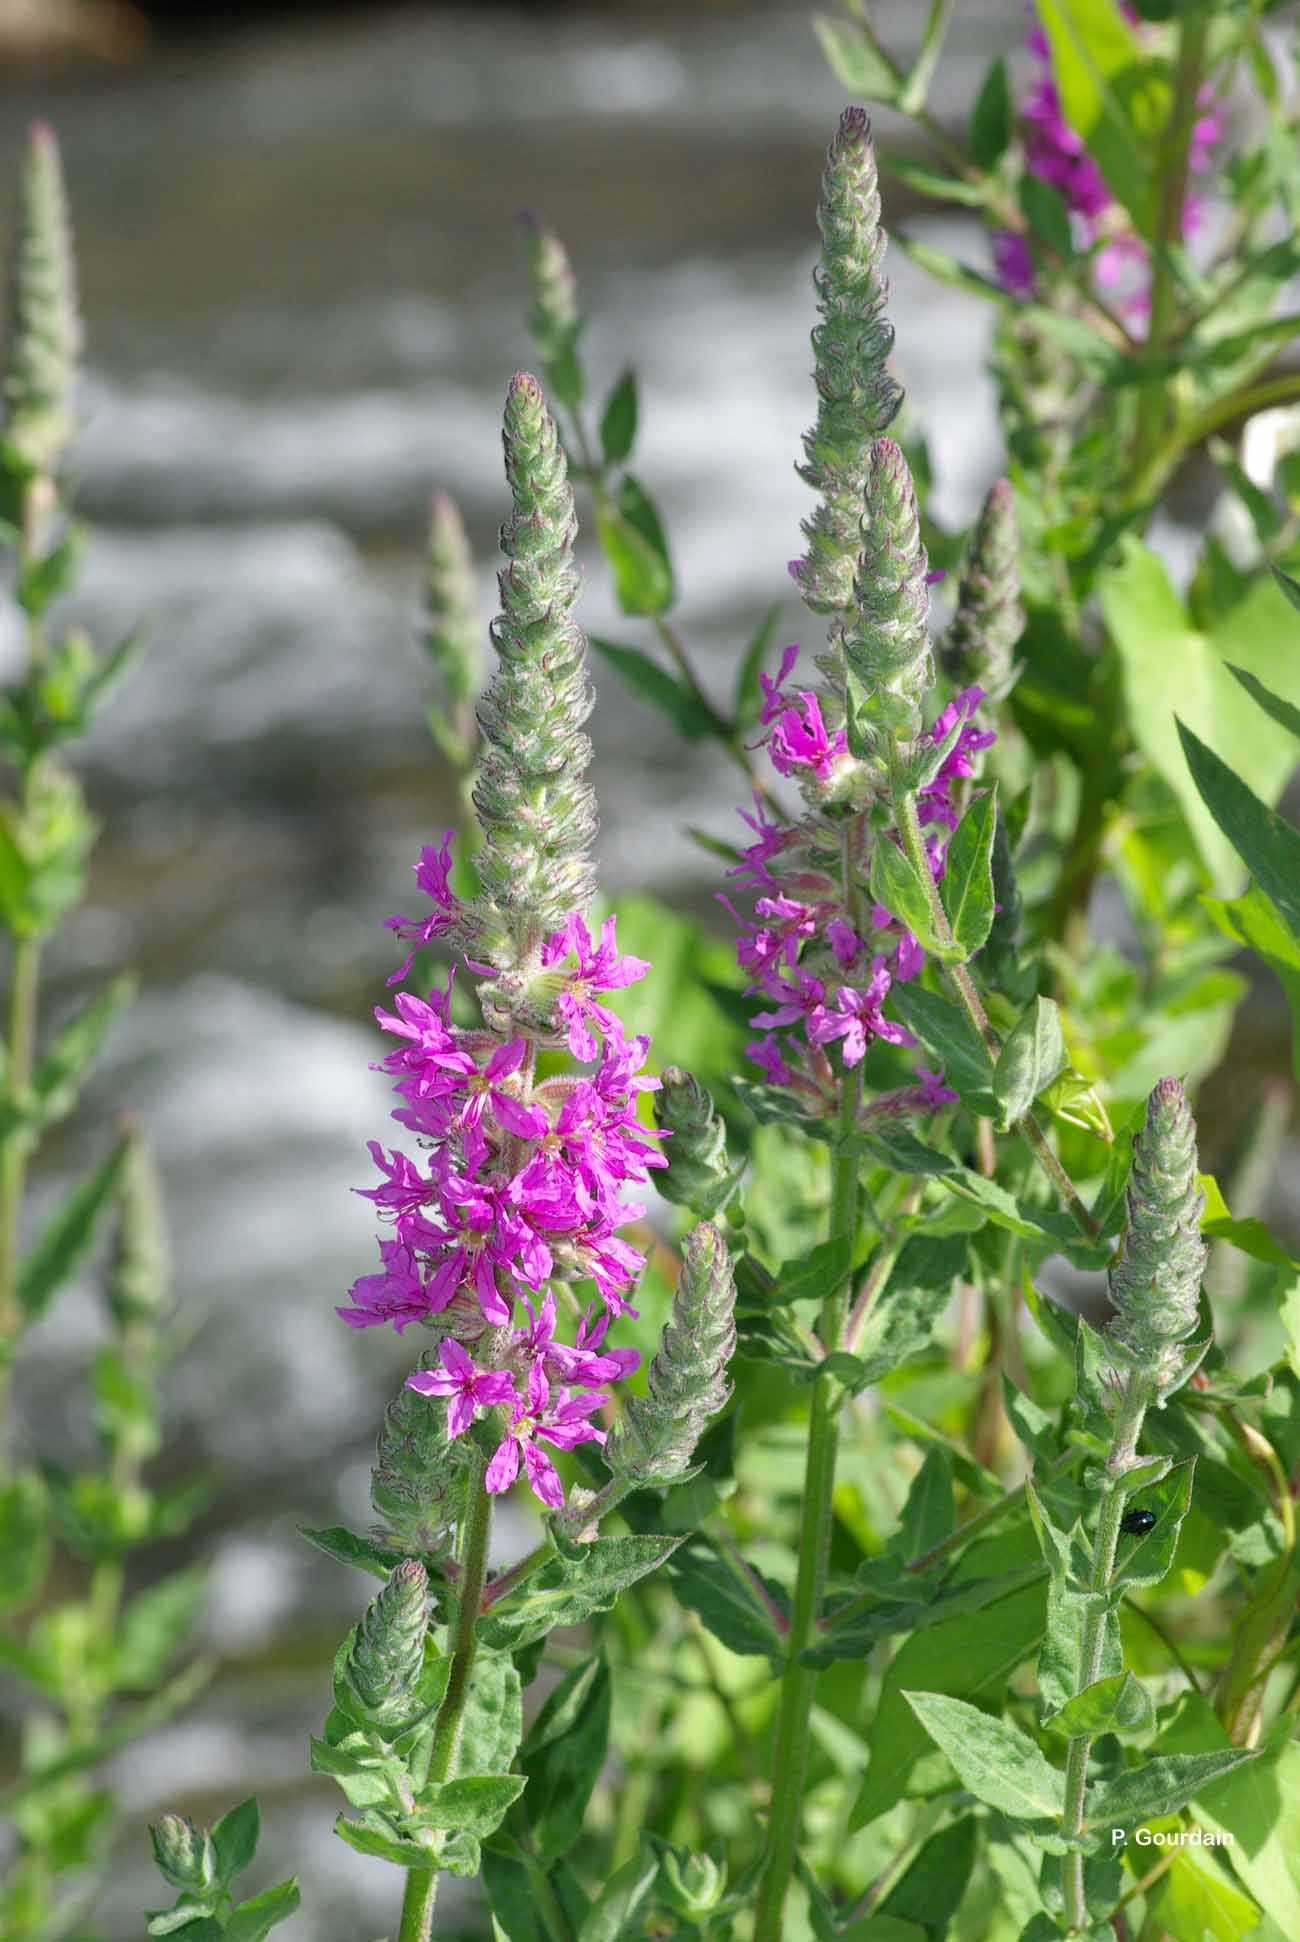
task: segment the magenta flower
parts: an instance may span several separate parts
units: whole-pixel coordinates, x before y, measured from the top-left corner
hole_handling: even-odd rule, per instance
[[[458,914],[458,902],[450,888],[449,878],[452,866],[451,845],[455,831],[449,830],[444,833],[441,847],[425,846],[414,868],[418,887],[431,899],[434,907],[429,916],[421,920],[392,915],[384,924],[412,947],[405,961],[387,980],[390,986],[402,982],[409,973],[417,952],[451,928]]]
[[[441,1369],[417,1372],[408,1377],[405,1386],[425,1396],[438,1396],[448,1398],[447,1431],[450,1438],[460,1436],[469,1428],[478,1409],[519,1402],[512,1376],[505,1370],[479,1370],[459,1342],[449,1338],[440,1344]]]
[[[919,1102],[925,1109],[936,1110],[944,1105],[958,1102],[958,1094],[945,1084],[942,1070],[932,1071],[922,1066],[917,1066],[917,1076],[921,1083],[918,1089],[920,1096]]]
[[[547,1508],[558,1509],[564,1504],[563,1486],[551,1460],[536,1440],[543,1437],[557,1448],[569,1450],[588,1440],[604,1441],[604,1433],[586,1420],[602,1406],[603,1399],[599,1393],[575,1397],[564,1389],[552,1405],[549,1384],[539,1364],[534,1364],[529,1377],[527,1401],[517,1404],[510,1427],[489,1464],[485,1478],[485,1489],[496,1495],[509,1488],[519,1474],[521,1461],[532,1491]]]
[[[426,1320],[433,1311],[422,1275],[412,1251],[399,1241],[380,1241],[379,1246],[383,1267],[382,1272],[357,1278],[349,1290],[352,1306],[339,1306],[335,1312],[353,1328],[362,1328],[391,1323],[399,1334],[412,1322]]]
[[[642,978],[650,967],[648,962],[628,955],[619,956],[616,943],[616,918],[611,915],[603,923],[599,945],[594,946],[586,922],[574,913],[564,927],[547,938],[541,952],[542,967],[550,970],[571,954],[577,960],[576,969],[566,972],[556,1003],[556,1011],[566,1026],[568,1047],[575,1057],[586,1062],[595,1058],[599,1047],[592,1023],[604,1033],[619,1033],[621,1028],[615,1015],[596,1001],[595,993],[619,989]]]
[[[777,716],[768,738],[768,750],[774,765],[780,774],[788,776],[809,768],[819,781],[826,781],[836,761],[847,754],[847,738],[844,730],[839,730],[832,736],[825,726],[817,694],[812,691],[798,691],[798,706],[792,704]]]
[[[891,980],[883,956],[873,960],[871,979],[864,990],[842,985],[836,993],[832,1005],[818,1005],[809,1016],[807,1029],[810,1042],[823,1046],[836,1039],[842,1041],[841,1050],[845,1067],[852,1067],[860,1063],[872,1037],[899,1045],[915,1045],[915,1039],[903,1026],[885,1018],[880,1009],[889,992]]]

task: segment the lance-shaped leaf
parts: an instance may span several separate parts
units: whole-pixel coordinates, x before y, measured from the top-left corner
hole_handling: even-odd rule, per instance
[[[517,1591],[492,1608],[478,1626],[480,1640],[494,1650],[514,1651],[560,1626],[576,1625],[596,1612],[609,1610],[621,1590],[658,1567],[683,1541],[681,1536],[636,1535],[597,1538],[582,1547],[579,1557],[554,1557]]]
[[[667,1574],[675,1596],[684,1607],[696,1613],[708,1630],[735,1654],[767,1656],[776,1669],[784,1663],[784,1592],[743,1562],[733,1564],[693,1543],[674,1558]]]
[[[598,1657],[572,1669],[552,1692],[532,1725],[523,1747],[520,1762],[527,1780],[526,1807],[533,1849],[544,1864],[569,1852],[580,1834],[587,1805],[605,1758],[609,1732],[612,1689],[608,1666]]]
[[[1196,1459],[1192,1457],[1175,1466],[1162,1476],[1142,1485],[1142,1507],[1154,1512],[1157,1520],[1154,1528],[1144,1535],[1121,1535],[1114,1583],[1126,1586],[1151,1586],[1161,1583],[1172,1568],[1181,1528],[1190,1506]]]
[[[119,1142],[104,1162],[74,1191],[52,1217],[19,1271],[18,1292],[20,1306],[30,1321],[43,1314],[55,1292],[72,1276],[93,1244],[99,1220],[115,1195],[130,1146],[125,1138]]]
[[[1020,1017],[1005,1042],[994,1073],[994,1087],[1001,1113],[1001,1123],[1008,1127],[1026,1115],[1036,1098],[1070,1065],[1057,1008],[1052,1000],[1037,995]]]
[[[1089,1793],[1086,1827],[1102,1829],[1127,1827],[1178,1812],[1204,1787],[1259,1756],[1259,1750],[1233,1748],[1203,1753],[1159,1756],[1113,1780],[1093,1787]]]
[[[909,1236],[886,1283],[869,1311],[855,1345],[855,1355],[863,1367],[856,1386],[877,1382],[930,1344],[936,1325],[953,1294],[956,1281],[966,1263],[967,1241],[963,1235],[933,1237],[922,1233]]]
[[[964,1701],[941,1694],[908,1691],[904,1695],[926,1732],[945,1754],[969,1792],[1014,1820],[1037,1820],[1060,1817],[1064,1796],[1062,1775],[1048,1763],[1036,1744],[1018,1729],[992,1717]]]
[[[992,849],[996,823],[996,790],[988,790],[971,803],[949,844],[940,893],[954,938],[964,960],[974,955],[987,940],[994,918],[994,898],[992,876]]]
[[[1097,1681],[1074,1696],[1059,1712],[1044,1719],[1043,1724],[1050,1731],[1066,1739],[1083,1738],[1090,1740],[1103,1734],[1136,1735],[1149,1731],[1155,1724],[1154,1708],[1149,1695],[1132,1673],[1125,1671]]]
[[[1254,794],[1245,782],[1186,726],[1179,721],[1178,730],[1193,778],[1212,817],[1249,869],[1261,889],[1270,898],[1294,935],[1300,938],[1300,835]]]
[[[895,983],[890,992],[889,1007],[942,1064],[945,1079],[972,1111],[991,1118],[996,1106],[993,1090],[993,1063],[983,1042],[963,1010],[952,1001],[916,983]]]
[[[914,934],[928,951],[945,961],[960,961],[966,954],[964,949],[941,939],[936,929],[929,895],[924,884],[901,849],[887,838],[876,843],[870,871],[870,887],[873,898]]]

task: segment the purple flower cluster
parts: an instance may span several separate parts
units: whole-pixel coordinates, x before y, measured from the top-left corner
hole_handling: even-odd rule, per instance
[[[1098,246],[1093,268],[1098,286],[1114,295],[1124,312],[1135,322],[1145,319],[1149,306],[1149,268],[1147,246],[1132,229],[1083,139],[1067,122],[1052,71],[1050,42],[1036,19],[1025,43],[1036,64],[1034,78],[1019,110],[1026,169],[1059,193],[1070,215],[1079,247]],[[1029,241],[1023,232],[1002,230],[993,235],[994,265],[1003,287],[1016,296],[1033,295],[1037,273]],[[1222,126],[1208,90],[1203,90],[1189,145],[1188,164],[1191,176],[1203,175],[1210,167],[1213,146],[1221,139]],[[1185,239],[1196,228],[1203,210],[1202,198],[1190,192],[1184,202],[1182,224]],[[1130,8],[1122,9],[1135,27],[1141,24]]]
[[[581,916],[573,915],[543,943],[531,973],[530,1002],[548,1021],[511,1036],[451,1023],[452,974],[423,999],[405,990],[376,1019],[396,1043],[377,1068],[392,1076],[399,1103],[392,1116],[418,1138],[420,1159],[370,1143],[381,1183],[363,1191],[393,1233],[380,1241],[381,1271],[358,1278],[339,1314],[353,1327],[430,1323],[440,1332],[439,1367],[411,1376],[408,1387],[446,1401],[448,1435],[462,1436],[481,1411],[506,1411],[504,1433],[485,1477],[490,1492],[508,1489],[522,1468],[539,1500],[553,1509],[563,1503],[563,1486],[543,1443],[565,1450],[605,1436],[593,1419],[609,1400],[605,1385],[626,1376],[639,1362],[636,1351],[604,1346],[611,1319],[626,1311],[645,1259],[618,1231],[644,1211],[621,1196],[665,1160],[637,1116],[637,1097],[659,1083],[642,1073],[649,1040],[625,1037],[620,1021],[599,998],[644,976],[647,963],[619,953],[612,916],[595,942]],[[422,945],[454,928],[462,913],[449,887],[450,835],[424,850],[415,874],[434,907],[429,919],[392,918],[388,925],[412,948],[399,980]],[[588,1070],[534,1079],[537,1046],[563,1044]],[[557,1339],[557,1291],[578,1322],[572,1344]],[[584,1310],[574,1288],[589,1283],[597,1296]],[[490,980],[496,973],[467,959],[468,967]]]
[[[763,799],[756,795],[754,813],[740,812],[754,838],[729,874],[754,899],[749,916],[724,895],[720,898],[738,926],[737,957],[750,979],[748,991],[766,1001],[751,1021],[763,1033],[745,1049],[770,1082],[795,1090],[813,1112],[826,1111],[838,1086],[827,1048],[838,1043],[844,1067],[860,1064],[873,1038],[897,1045],[914,1045],[912,1034],[883,1011],[892,986],[916,977],[925,955],[915,936],[882,905],[872,902],[860,917],[845,906],[839,877],[825,852],[825,834],[813,820],[789,821],[770,817]],[[775,678],[763,677],[765,742],[781,775],[824,782],[832,763],[852,764],[843,730],[828,733],[816,692],[786,689],[800,649],[787,646]],[[934,880],[942,879],[949,839],[960,818],[953,785],[974,776],[974,758],[997,739],[972,719],[984,693],[970,686],[949,703],[927,734],[936,748],[956,729],[956,739],[933,779],[917,798]],[[894,1104],[901,1110],[931,1110],[956,1099],[939,1074],[918,1067],[918,1083]]]

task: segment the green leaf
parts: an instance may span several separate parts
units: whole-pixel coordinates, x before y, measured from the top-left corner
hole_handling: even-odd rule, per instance
[[[956,1280],[966,1266],[967,1242],[963,1235],[936,1237],[917,1232],[908,1238],[882,1290],[869,1310],[854,1349],[863,1369],[857,1386],[880,1381],[900,1365],[929,1346],[937,1324],[952,1297]]]
[[[599,540],[614,577],[616,596],[623,613],[635,616],[654,616],[664,613],[673,602],[673,581],[664,559],[629,520],[606,502],[596,507],[595,518]]]
[[[407,1553],[356,1534],[343,1527],[316,1529],[298,1527],[299,1535],[334,1560],[347,1564],[385,1581]]]
[[[659,1858],[654,1852],[642,1852],[632,1858],[611,1877],[590,1910],[577,1935],[577,1942],[621,1942],[638,1931],[636,1918],[647,1902],[659,1873]]]
[[[1035,1539],[1024,1523],[997,1539],[971,1543],[952,1576],[963,1593],[983,1581],[1037,1567],[1032,1583],[1018,1583],[973,1611],[964,1607],[943,1622],[914,1632],[903,1640],[884,1676],[880,1698],[868,1728],[869,1765],[849,1820],[854,1829],[880,1816],[905,1797],[930,1794],[950,1783],[949,1771],[904,1696],[904,1690],[942,1685],[966,1699],[998,1705],[1010,1675],[1035,1650],[1043,1629],[1044,1587]]]
[[[783,1597],[779,1588],[749,1567],[736,1568],[696,1542],[678,1552],[668,1569],[668,1578],[675,1597],[684,1608],[695,1612],[707,1629],[735,1654],[767,1657],[776,1670],[784,1663],[785,1647],[772,1610]]]
[[[1291,1268],[1300,1267],[1300,1263],[1277,1241],[1262,1221],[1254,1218],[1217,1218],[1201,1220],[1202,1233],[1208,1238],[1223,1240],[1252,1258],[1275,1265]]]
[[[589,644],[619,675],[633,691],[669,717],[682,735],[692,741],[706,738],[713,733],[714,723],[707,709],[682,680],[665,669],[643,650],[592,636]]]
[[[1300,1935],[1300,1744],[1291,1741],[1203,1787],[1195,1798],[1196,1819],[1211,1830],[1229,1836],[1232,1869],[1285,1937]],[[1227,1736],[1207,1702],[1188,1693],[1161,1741],[1162,1751],[1201,1751],[1229,1748]]]
[[[33,1073],[28,1102],[16,1109],[16,1119],[44,1129],[68,1114],[76,1104],[82,1082],[112,1024],[133,998],[138,985],[132,977],[120,977],[72,1018],[54,1037]]]
[[[1091,1787],[1088,1795],[1087,1828],[1127,1827],[1178,1812],[1206,1786],[1259,1757],[1258,1750],[1232,1748],[1205,1753],[1160,1755],[1114,1779]]]
[[[1026,1008],[1005,1041],[994,1072],[994,1089],[1001,1111],[1001,1124],[1007,1128],[1028,1114],[1036,1098],[1070,1065],[1056,1004],[1040,995]]]
[[[476,1839],[484,1838],[496,1829],[513,1803],[521,1796],[526,1783],[522,1776],[510,1774],[475,1774],[446,1782],[428,1784],[418,1796],[418,1817],[422,1826],[439,1831],[467,1833]]]
[[[1131,534],[1123,539],[1098,581],[1104,617],[1119,654],[1129,723],[1142,754],[1178,797],[1198,848],[1220,893],[1231,894],[1241,888],[1241,864],[1196,787],[1181,745],[1175,715],[1251,783],[1265,801],[1274,802],[1295,765],[1296,747],[1287,730],[1263,716],[1229,667],[1252,669],[1300,704],[1300,658],[1292,674],[1284,658],[1284,645],[1295,637],[1295,621],[1272,583],[1261,581],[1208,634],[1193,627],[1160,559]]]
[[[930,1738],[942,1749],[968,1791],[1014,1820],[1035,1820],[1060,1817],[1064,1796],[1062,1775],[1050,1766],[1034,1742],[1016,1728],[994,1718],[962,1700],[941,1694],[910,1691],[904,1694]]]
[[[631,369],[625,369],[610,393],[600,421],[600,441],[605,463],[609,466],[619,465],[628,458],[634,445],[638,420],[638,396],[636,375]]]
[[[921,1933],[936,1942],[949,1934],[949,1927],[963,1898],[974,1867],[978,1842],[978,1828],[975,1816],[967,1814],[932,1835],[879,1906],[879,1916],[916,1924]],[[869,1942],[869,1929],[860,1931],[864,1942]],[[846,1938],[854,1935],[855,1929],[847,1930]]]
[[[881,104],[892,105],[898,101],[902,86],[902,76],[883,53],[878,52],[861,32],[842,22],[825,16],[815,16],[813,25],[827,62],[838,80],[850,93]]]
[[[48,1497],[39,1475],[31,1471],[20,1473],[0,1488],[0,1613],[18,1610],[31,1603],[40,1591],[50,1564],[52,1547]]]
[[[220,1880],[227,1887],[234,1877],[250,1864],[255,1854],[260,1830],[260,1812],[257,1797],[251,1797],[226,1813],[212,1828],[210,1836]]]
[[[334,1833],[357,1852],[386,1860],[397,1866],[409,1869],[427,1870],[436,1860],[428,1846],[395,1835],[382,1817],[372,1813],[352,1820],[340,1813],[334,1824]]]
[[[208,1589],[208,1576],[204,1567],[191,1567],[173,1574],[137,1593],[126,1606],[119,1624],[113,1661],[116,1680],[121,1689],[148,1692],[158,1685],[173,1658],[185,1645],[193,1629]]]
[[[1175,1937],[1196,1935],[1210,1942],[1243,1942],[1248,1935],[1259,1937],[1262,1910],[1231,1880],[1229,1872],[1210,1848],[1190,1846],[1162,1852],[1162,1860],[1169,1864],[1148,1893],[1149,1920],[1159,1925],[1159,1932]]]
[[[1300,582],[1274,564],[1271,569],[1274,580],[1290,605],[1300,611]]]
[[[1127,1586],[1151,1586],[1161,1583],[1172,1569],[1180,1531],[1190,1506],[1196,1459],[1192,1457],[1175,1465],[1162,1477],[1142,1489],[1143,1507],[1156,1511],[1157,1525],[1143,1537],[1121,1535],[1114,1583]]]
[[[1097,1681],[1070,1699],[1061,1711],[1045,1719],[1043,1723],[1050,1731],[1066,1739],[1097,1737],[1105,1733],[1129,1735],[1144,1733],[1155,1725],[1155,1713],[1150,1697],[1132,1673],[1125,1671]]]
[[[891,839],[882,838],[876,843],[871,863],[870,882],[872,896],[917,937],[925,948],[945,961],[959,961],[965,954],[961,947],[944,943],[936,933],[929,894],[904,852]]]
[[[911,118],[917,116],[924,108],[935,69],[939,60],[954,0],[931,0],[918,54],[907,75],[899,100],[900,111]]]
[[[1201,900],[1215,924],[1228,936],[1252,950],[1276,975],[1286,995],[1292,1018],[1292,1072],[1300,1081],[1300,940],[1287,927],[1275,906],[1258,887],[1253,886],[1243,897],[1229,901],[1207,898]]]
[[[976,99],[969,124],[967,140],[972,159],[980,169],[989,171],[996,167],[1009,144],[1012,130],[1012,110],[1006,63],[1002,57],[997,57],[988,68]]]
[[[1068,208],[1059,192],[1032,172],[1026,170],[1019,185],[1019,199],[1022,212],[1033,234],[1067,264],[1075,255]]]
[[[996,1104],[993,1093],[993,1063],[978,1033],[961,1006],[918,983],[895,983],[890,992],[889,1007],[941,1063],[947,1083],[958,1092],[964,1104],[972,1111],[987,1117],[994,1113]]]
[[[1194,781],[1213,818],[1247,866],[1258,885],[1272,901],[1296,938],[1300,939],[1300,834],[1261,801],[1251,789],[1180,720],[1178,730]]]
[[[588,1802],[605,1759],[609,1732],[612,1689],[608,1666],[598,1657],[572,1669],[551,1693],[529,1731],[519,1761],[527,1779],[526,1807],[533,1846],[540,1860],[547,1863],[569,1852],[580,1834]]]
[[[464,1772],[504,1772],[513,1765],[522,1734],[521,1677],[509,1653],[480,1650],[476,1655],[461,1733],[457,1764]]]
[[[1300,740],[1300,708],[1273,692],[1249,670],[1227,663],[1229,671],[1265,712],[1293,736]]]
[[[297,1879],[291,1878],[239,1904],[229,1918],[224,1933],[226,1942],[263,1942],[270,1930],[296,1912],[301,1901]]]
[[[768,652],[781,612],[780,603],[773,603],[765,613],[742,658],[737,676],[733,700],[733,712],[737,728],[748,730],[758,722],[762,704],[762,692],[759,675]]]
[[[507,1833],[501,1833],[482,1850],[483,1877],[494,1921],[508,1942],[554,1942],[554,1933],[539,1903],[536,1869],[531,1874],[519,1848]],[[550,1869],[549,1884],[568,1924],[568,1932],[576,1934],[591,1905],[568,1865],[563,1861]]]
[[[609,1610],[622,1589],[654,1570],[683,1543],[682,1536],[636,1535],[595,1538],[576,1559],[554,1557],[518,1589],[488,1611],[477,1627],[480,1640],[493,1649],[514,1651],[560,1626],[576,1625],[594,1613]]]
[[[775,1285],[766,1298],[768,1304],[788,1304],[804,1300],[823,1301],[839,1287],[848,1275],[853,1255],[853,1242],[847,1238],[838,1238],[817,1244],[805,1255],[784,1263],[776,1270]]]
[[[20,1266],[18,1282],[18,1301],[29,1322],[43,1314],[55,1292],[72,1276],[92,1246],[100,1218],[114,1198],[129,1150],[129,1141],[122,1138],[101,1166],[77,1187],[49,1221],[32,1250]]]
[[[988,198],[984,187],[963,177],[950,175],[907,158],[881,159],[882,172],[919,194],[969,207],[983,208]]]
[[[1010,310],[1013,305],[1007,294],[995,280],[972,269],[922,239],[895,230],[890,238],[903,253],[920,268],[940,282],[983,300],[994,303],[999,309]]]
[[[1140,234],[1150,239],[1155,235],[1160,176],[1157,164],[1169,112],[1169,87],[1165,75],[1145,54],[1114,0],[1039,0],[1038,15],[1049,41],[1054,74],[1064,114],[1097,161],[1111,191],[1128,210]]]
[[[939,892],[962,960],[971,958],[987,940],[995,912],[991,862],[996,819],[996,789],[990,789],[972,801],[950,842]]]

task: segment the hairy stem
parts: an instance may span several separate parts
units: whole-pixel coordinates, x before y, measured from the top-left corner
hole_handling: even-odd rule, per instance
[[[439,1711],[430,1758],[429,1781],[442,1782],[453,1776],[477,1648],[476,1624],[481,1611],[486,1574],[493,1500],[484,1487],[486,1457],[473,1445],[465,1482],[465,1512],[461,1527],[460,1578],[457,1588],[458,1614],[452,1642],[452,1663],[445,1697]],[[397,1942],[428,1942],[432,1932],[438,1877],[435,1869],[408,1872]]]
[[[1101,1594],[1109,1592],[1126,1496],[1123,1479],[1136,1446],[1150,1398],[1148,1381],[1136,1372],[1129,1373],[1115,1419],[1106,1481],[1103,1486],[1093,1551],[1090,1591]],[[1065,1774],[1065,1799],[1060,1830],[1066,1840],[1077,1840],[1082,1830],[1085,1810],[1087,1770],[1093,1739],[1085,1737],[1069,1741]],[[1083,1627],[1075,1692],[1080,1693],[1100,1678],[1108,1613],[1098,1600],[1098,1607],[1088,1611]],[[1082,1930],[1088,1927],[1082,1853],[1074,1850],[1062,1858],[1062,1885],[1068,1929]]]
[[[896,774],[893,797],[896,821],[904,852],[926,891],[935,933],[946,946],[955,942],[937,886],[932,879],[913,794],[900,784]],[[1032,1112],[1025,1113],[1016,1126],[1082,1232],[1090,1240],[1097,1240],[1100,1230]],[[986,1012],[981,997],[965,964],[949,963],[945,966],[964,1010],[995,1065],[1002,1050],[1002,1043]]]
[[[798,1546],[798,1568],[774,1742],[773,1774],[765,1866],[758,1897],[754,1942],[780,1942],[785,1901],[795,1861],[809,1753],[811,1714],[818,1674],[801,1660],[804,1651],[812,1644],[824,1591],[832,1523],[833,1495],[842,1398],[835,1384],[823,1377],[814,1384]],[[833,1159],[830,1238],[852,1240],[857,1228],[859,1158],[852,1139],[860,1097],[860,1068],[844,1075],[841,1092],[838,1145]],[[823,1304],[819,1334],[828,1356],[838,1349],[846,1320],[848,1281],[831,1290]]]

